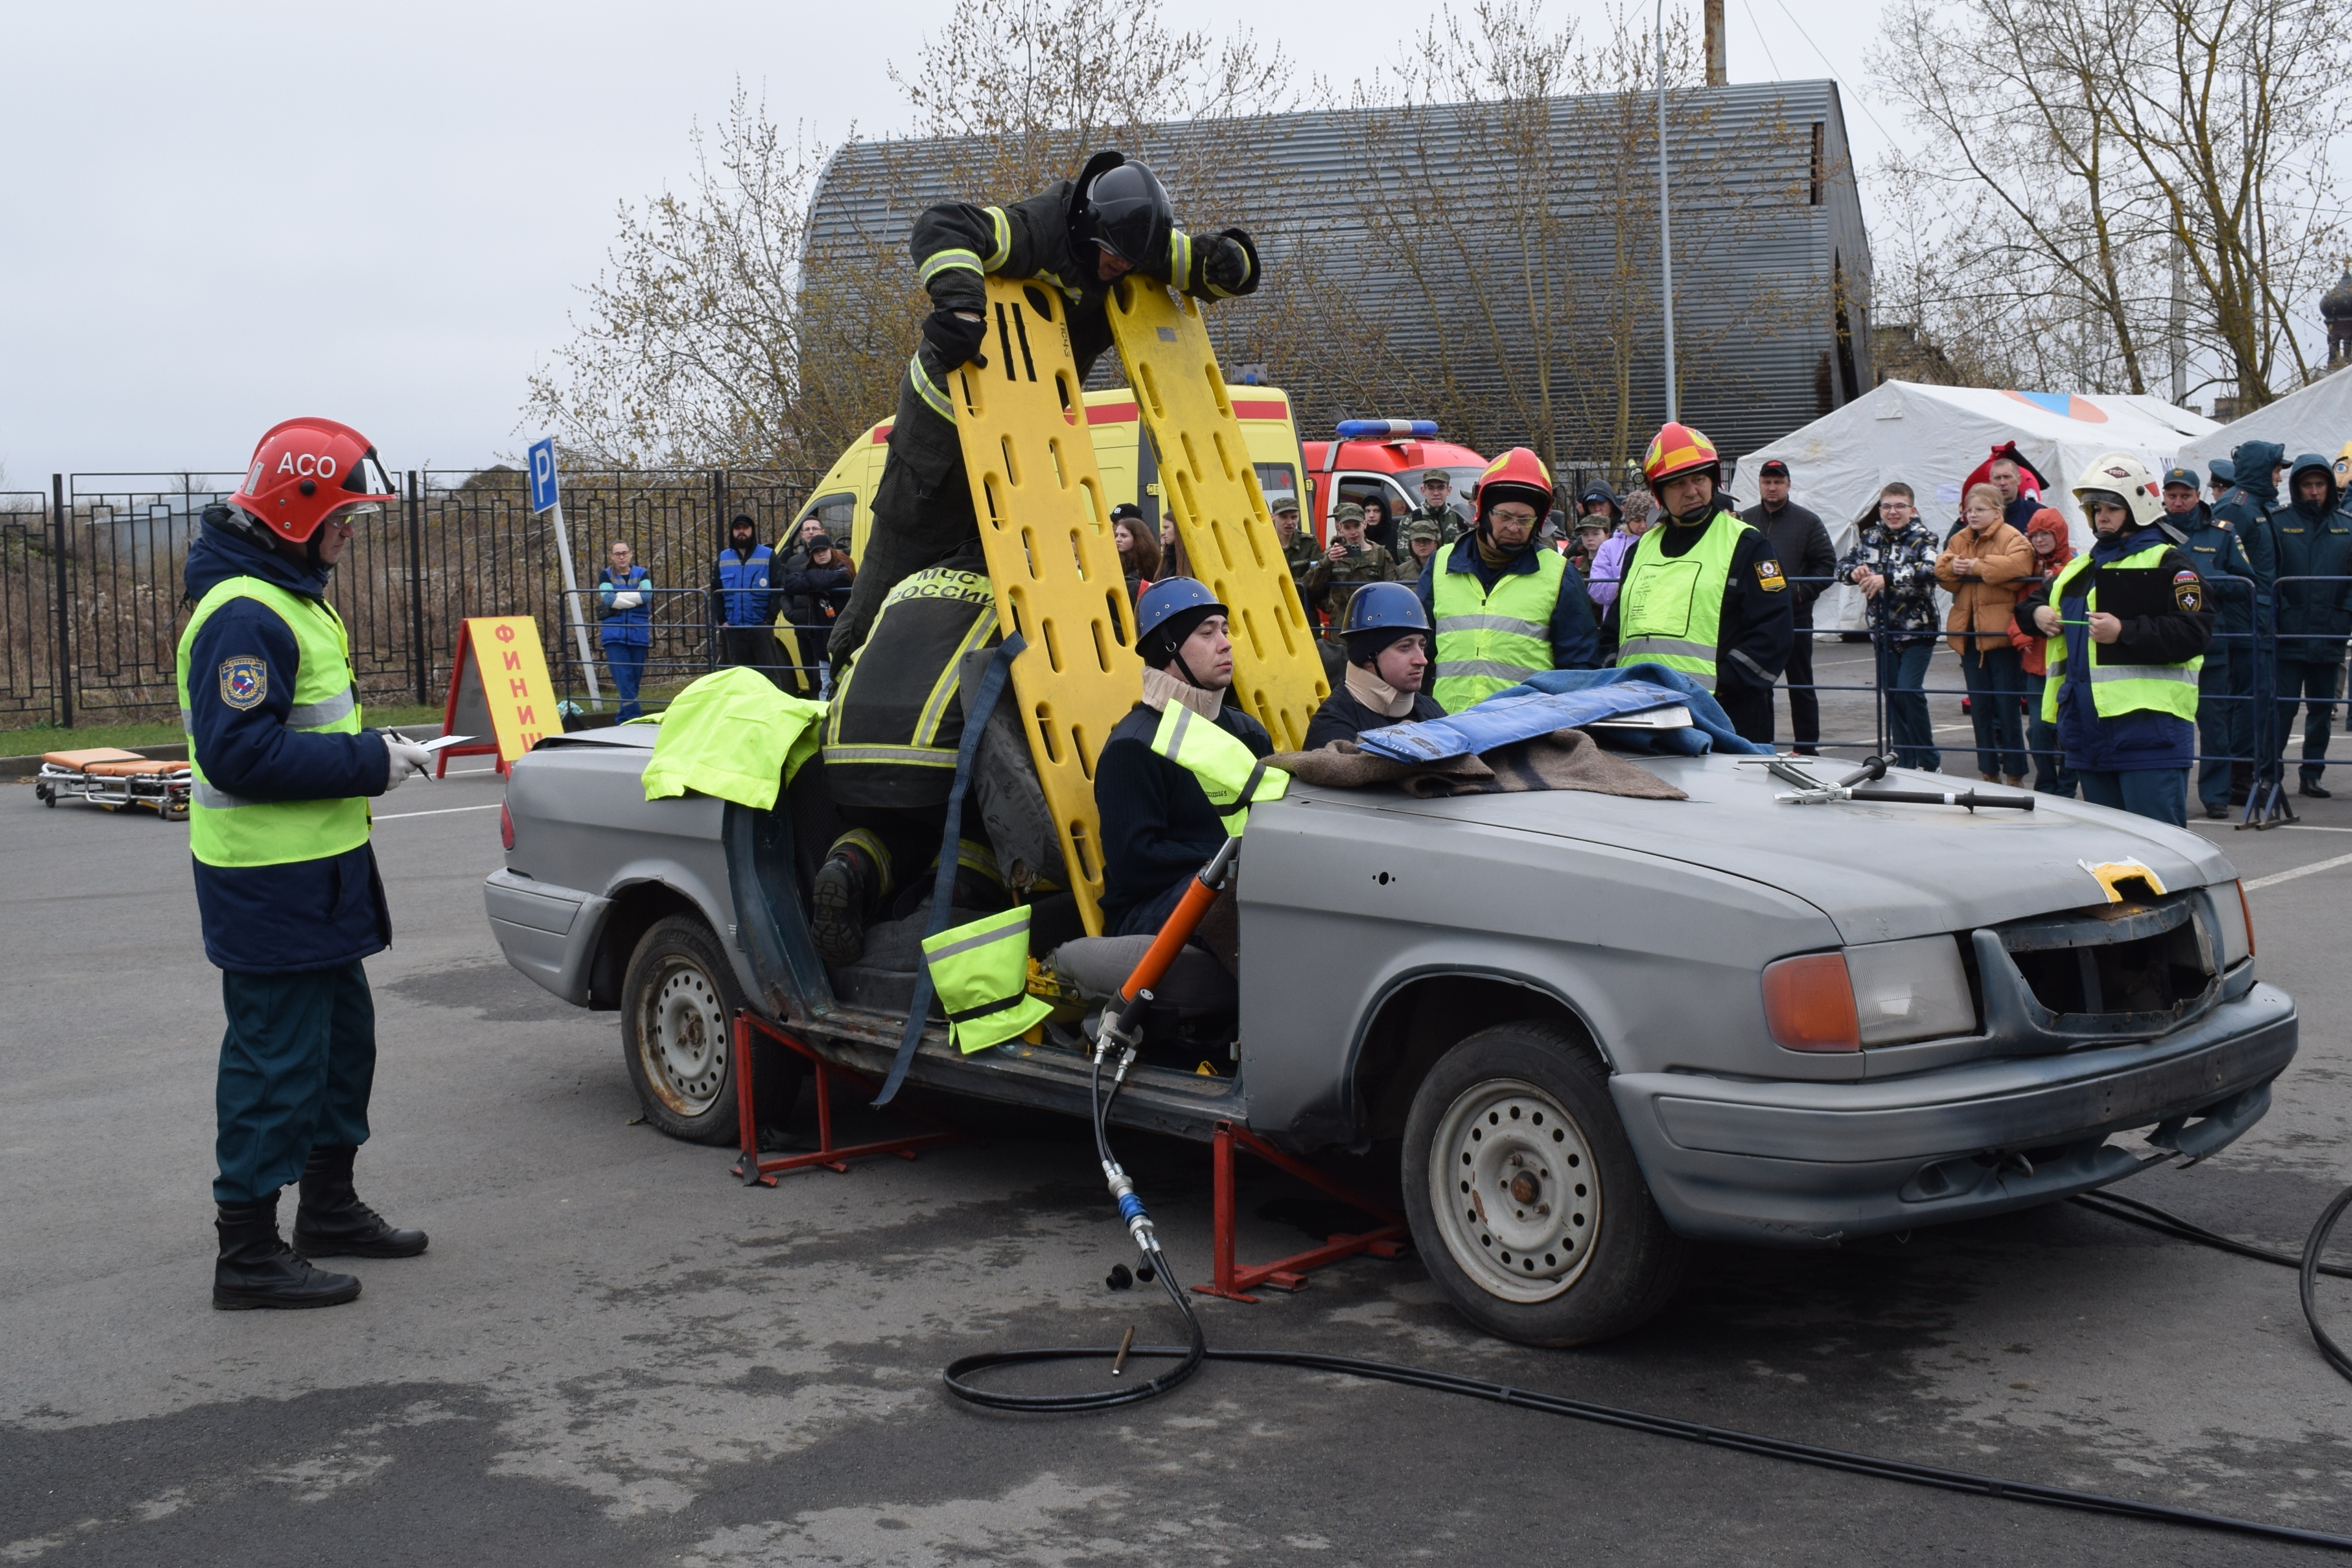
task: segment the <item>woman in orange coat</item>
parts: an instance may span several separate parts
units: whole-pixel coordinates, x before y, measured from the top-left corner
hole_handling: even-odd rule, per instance
[[[2005,521],[2001,493],[1990,484],[1978,484],[1966,493],[1963,526],[1952,535],[1936,565],[1937,581],[1954,596],[1947,625],[1948,641],[1959,657],[1969,691],[1980,777],[1990,782],[1999,776],[2013,787],[2021,787],[2027,769],[2023,733],[2024,680],[2020,654],[2009,638],[2015,604],[2035,569],[2032,550],[2023,534]]]

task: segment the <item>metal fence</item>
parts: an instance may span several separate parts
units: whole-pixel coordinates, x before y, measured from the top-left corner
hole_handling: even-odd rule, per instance
[[[241,473],[56,474],[48,493],[0,491],[0,727],[163,718],[176,712],[175,647],[188,614],[182,571],[205,506],[228,499]],[[408,471],[400,480],[400,503],[355,535],[333,575],[329,595],[346,623],[362,700],[378,703],[437,703],[446,692],[457,623],[467,616],[532,615],[553,664],[567,665],[561,567],[550,519],[531,511],[522,474],[496,468],[486,472]],[[562,498],[578,581],[592,585],[612,540],[627,540],[657,584],[672,591],[703,588],[732,514],[751,513],[766,541],[781,541],[817,476],[814,471],[696,469],[567,476]],[[664,649],[677,668],[707,668],[717,656],[703,618],[675,615]]]

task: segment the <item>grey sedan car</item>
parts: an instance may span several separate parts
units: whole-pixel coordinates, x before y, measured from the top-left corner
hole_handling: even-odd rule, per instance
[[[2249,912],[2227,859],[2190,834],[2074,801],[2043,796],[2031,814],[1854,802],[1789,804],[1787,784],[1729,756],[1644,760],[1689,798],[1649,801],[1580,793],[1496,794],[1423,801],[1395,791],[1293,787],[1253,814],[1242,853],[1240,982],[1199,954],[1163,988],[1148,1057],[1117,1106],[1118,1121],[1203,1140],[1226,1121],[1292,1150],[1393,1150],[1417,1251],[1459,1310],[1495,1333],[1535,1344],[1584,1343],[1638,1325],[1670,1299],[1696,1238],[1805,1247],[2044,1204],[2225,1145],[2259,1120],[2298,1039],[2291,999],[2257,979]],[[738,1114],[727,1021],[750,1007],[845,1067],[883,1071],[902,1031],[913,975],[877,932],[862,964],[829,971],[806,930],[814,764],[772,812],[697,797],[645,801],[639,778],[653,735],[625,728],[551,739],[513,768],[507,864],[485,886],[489,920],[510,963],[574,1005],[621,1011],[626,1062],[652,1120],[677,1136],[730,1142]],[[933,1026],[912,1063],[908,1081],[958,1095],[1087,1113],[1087,1058],[1055,1037],[962,1057]],[[1055,965],[1097,995],[1125,973],[1134,944],[1099,939],[1066,943]],[[761,1098],[798,1087],[761,1058]],[[1895,771],[1890,784],[1944,784]]]

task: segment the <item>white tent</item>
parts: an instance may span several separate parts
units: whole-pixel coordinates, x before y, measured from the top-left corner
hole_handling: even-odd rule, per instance
[[[2242,442],[2260,440],[2280,443],[2289,462],[2302,454],[2316,452],[2333,461],[2352,437],[2352,372],[2339,371],[2225,426],[2218,427],[2184,447],[2180,460],[2203,465],[2226,458]]]
[[[1780,458],[1791,469],[1791,499],[1821,514],[1841,554],[1854,543],[1856,522],[1873,511],[1882,487],[1899,480],[1913,486],[1925,521],[1941,536],[1958,518],[1961,483],[1996,446],[2011,441],[2051,485],[2045,496],[2069,521],[2078,549],[2088,544],[2089,528],[2069,489],[2092,459],[2117,449],[2137,456],[2157,471],[2172,465],[2189,441],[2220,428],[2213,422],[2148,395],[2089,396],[1932,385],[1890,380],[1846,405],[1740,458],[1731,486],[1744,504],[1758,499],[1757,469],[1767,460]],[[1863,626],[1861,596],[1852,588],[1835,587],[1819,601],[1814,623],[1824,629]]]

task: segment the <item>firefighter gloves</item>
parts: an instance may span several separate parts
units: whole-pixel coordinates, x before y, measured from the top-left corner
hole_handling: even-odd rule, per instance
[[[947,371],[969,363],[985,367],[987,361],[980,352],[986,339],[985,321],[977,315],[943,306],[933,310],[926,319],[922,329],[925,341],[931,347]]]

